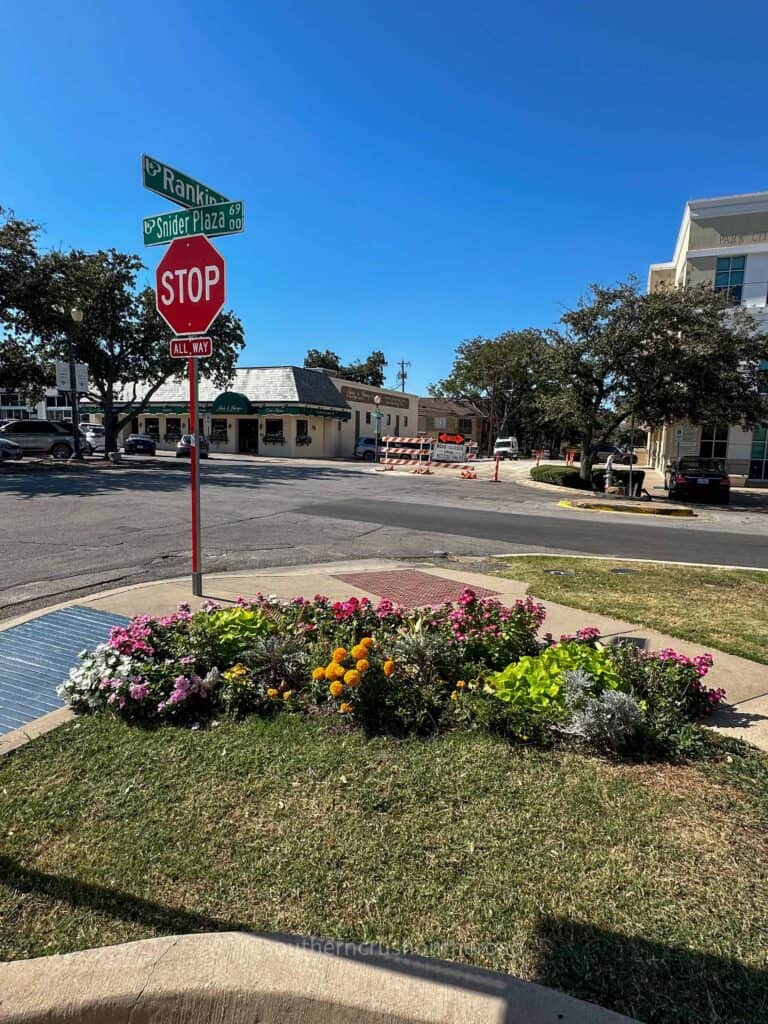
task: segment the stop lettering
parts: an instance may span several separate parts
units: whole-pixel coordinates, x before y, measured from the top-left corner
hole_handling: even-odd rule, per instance
[[[156,309],[177,335],[200,334],[206,332],[223,307],[225,300],[225,270],[223,258],[205,235],[199,235],[173,241],[157,267],[156,276]]]

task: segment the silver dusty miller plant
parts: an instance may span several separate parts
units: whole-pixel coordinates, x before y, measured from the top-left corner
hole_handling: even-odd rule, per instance
[[[589,693],[595,682],[588,673],[581,669],[565,674],[565,702],[572,712],[570,724],[565,731],[600,749],[620,750],[638,730],[643,713],[636,700],[630,695],[617,690],[605,690],[595,697]]]

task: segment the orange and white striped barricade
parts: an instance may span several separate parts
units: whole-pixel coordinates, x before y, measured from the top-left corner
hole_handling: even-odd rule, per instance
[[[414,466],[414,473],[429,473],[432,460],[432,453],[434,442],[433,438],[427,437],[384,436],[381,440],[384,445],[384,451],[380,461],[385,469],[392,469],[396,466]]]

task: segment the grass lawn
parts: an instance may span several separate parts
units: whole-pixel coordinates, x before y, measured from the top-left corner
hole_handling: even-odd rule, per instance
[[[733,745],[698,767],[614,764],[571,751],[516,748],[481,733],[452,733],[429,740],[374,740],[313,720],[286,715],[268,723],[256,719],[202,731],[132,728],[105,716],[74,722],[0,759],[0,960],[36,956],[178,932],[218,929],[276,930],[385,945],[511,972],[601,1003],[652,1024],[736,1024],[768,1019],[766,939],[768,928],[768,760]]]
[[[687,640],[768,664],[768,617],[765,612],[768,601],[768,574],[745,570],[714,569],[561,557],[522,557],[508,559],[502,575],[530,584],[530,593],[536,597],[611,616],[656,629]],[[611,571],[618,568],[633,568],[637,574],[621,575]],[[566,569],[574,575],[550,575],[546,570]]]

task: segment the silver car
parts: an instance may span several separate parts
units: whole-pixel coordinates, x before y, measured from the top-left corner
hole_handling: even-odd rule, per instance
[[[69,459],[74,453],[74,439],[72,426],[56,421],[28,419],[30,420],[14,420],[0,427],[0,437],[14,442],[19,445],[25,455],[49,455],[58,460]],[[81,431],[80,437],[83,452],[87,452],[87,442]]]
[[[0,436],[0,462],[8,460],[20,460],[23,456],[23,450],[19,445],[9,439]]]
[[[100,424],[85,423],[81,422],[80,427],[85,437],[88,447],[87,454],[92,454],[97,451],[103,452],[105,448],[105,427]]]

